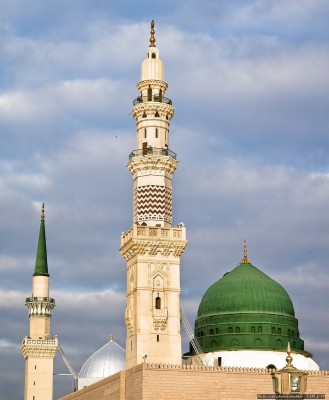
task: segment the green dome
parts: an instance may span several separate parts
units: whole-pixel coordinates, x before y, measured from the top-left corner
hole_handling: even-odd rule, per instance
[[[298,322],[295,316],[293,304],[286,290],[278,283],[254,266],[245,258],[240,264],[208,288],[200,303],[195,324],[195,334],[204,352],[227,350],[247,349],[252,350],[274,350],[285,351],[289,340],[293,350],[297,352],[310,355],[304,351],[304,341],[299,337]]]
[[[288,294],[282,286],[250,263],[241,263],[230,272],[226,274],[209,288],[204,295],[200,304],[198,312],[198,318],[205,316],[221,313],[238,312],[266,312],[284,315],[295,316],[293,304]]]

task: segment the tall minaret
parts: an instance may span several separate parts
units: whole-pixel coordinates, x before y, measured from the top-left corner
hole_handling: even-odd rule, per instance
[[[126,352],[127,369],[142,362],[181,364],[180,308],[180,258],[187,244],[184,224],[172,228],[172,176],[177,166],[176,154],[169,149],[169,125],[174,113],[171,100],[164,96],[168,86],[164,79],[164,64],[159,58],[159,52],[155,45],[154,24],[152,20],[150,43],[146,59],[142,62],[141,73],[141,80],[137,85],[140,94],[133,103],[132,114],[136,122],[137,138],[137,149],[130,153],[128,167],[133,176],[134,186],[133,227],[122,235],[120,252],[127,262],[127,305],[125,318],[127,327]]]
[[[29,324],[30,322],[29,336],[24,338],[22,344],[22,351],[25,362],[25,381],[24,400],[52,400],[53,396],[53,360],[55,356],[58,345],[58,339],[50,337],[50,324],[51,312],[55,305],[55,300],[49,297],[49,279],[47,259],[47,252],[46,245],[44,204],[42,209],[40,229],[35,266],[32,282],[32,296],[26,299],[26,306],[29,312]]]

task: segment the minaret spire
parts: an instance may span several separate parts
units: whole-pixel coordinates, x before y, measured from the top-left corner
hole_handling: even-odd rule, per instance
[[[50,326],[51,312],[55,305],[55,300],[49,297],[49,278],[47,258],[44,204],[42,206],[40,227],[36,258],[35,266],[32,281],[32,296],[27,298],[25,304],[29,312],[29,335],[24,338],[22,344],[22,353],[25,360],[25,383],[24,400],[34,399],[52,400],[53,394],[53,362],[58,346],[58,339],[50,337]]]
[[[244,241],[244,256],[241,262],[244,263],[250,263],[250,260],[248,258],[248,254],[247,243],[245,239]]]
[[[132,114],[136,122],[137,144],[129,156],[128,168],[133,176],[134,187],[133,192],[133,227],[127,232],[122,234],[120,251],[127,263],[127,305],[125,317],[127,329],[126,348],[126,365],[128,369],[140,363],[147,358],[149,363],[181,364],[182,359],[180,325],[180,258],[187,244],[184,224],[172,227],[172,176],[178,165],[176,154],[169,149],[170,121],[174,114],[174,110],[171,100],[165,96],[168,85],[164,80],[164,64],[159,58],[159,51],[155,44],[154,20],[151,24],[151,37],[146,59],[141,64],[141,79],[137,85],[139,94],[133,103]]]
[[[34,272],[34,276],[49,276],[48,272],[47,251],[46,243],[45,224],[45,211],[44,202],[42,205],[41,218],[39,236],[35,266]]]
[[[149,47],[156,47],[155,45],[155,41],[156,41],[154,34],[155,36],[155,30],[154,28],[155,24],[153,19],[151,22],[151,29],[150,31],[151,35],[150,39],[150,43]]]

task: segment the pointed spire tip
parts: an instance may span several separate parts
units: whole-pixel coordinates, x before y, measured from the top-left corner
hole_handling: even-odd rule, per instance
[[[155,45],[155,41],[156,41],[154,34],[155,36],[155,30],[154,28],[155,24],[153,19],[151,22],[151,29],[150,31],[151,35],[150,39],[150,43],[149,47],[156,47]]]
[[[244,241],[244,256],[242,260],[242,263],[250,263],[250,260],[248,258],[248,254],[247,243],[245,239]]]
[[[45,206],[43,202],[42,204],[41,219],[43,222],[45,219]]]

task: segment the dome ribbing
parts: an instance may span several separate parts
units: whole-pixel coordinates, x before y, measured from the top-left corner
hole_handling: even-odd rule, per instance
[[[245,258],[240,264],[208,288],[200,303],[195,324],[195,334],[204,352],[227,350],[249,349],[254,350],[285,350],[289,341],[294,351],[309,355],[304,350],[304,341],[299,337],[298,324],[294,310],[293,304],[286,290],[278,283],[254,266]]]
[[[226,274],[209,288],[204,295],[200,304],[198,312],[198,318],[209,315],[221,313],[238,312],[266,312],[284,315],[295,316],[293,304],[288,294],[282,286],[250,263],[241,263],[230,272]]]

